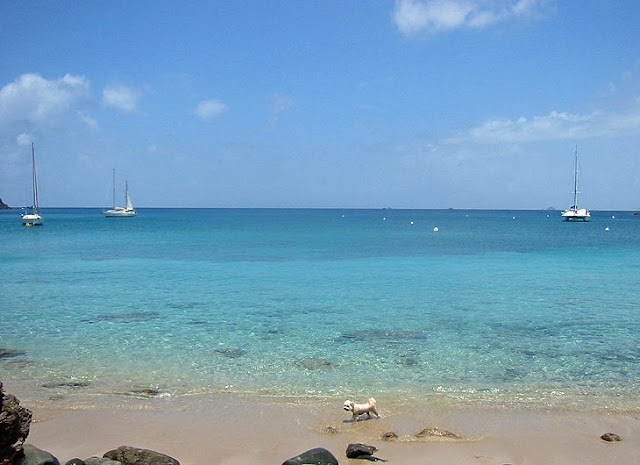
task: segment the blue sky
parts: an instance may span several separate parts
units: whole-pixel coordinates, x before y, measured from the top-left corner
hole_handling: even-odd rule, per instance
[[[577,2],[546,0],[411,0],[179,2],[165,1],[115,1],[65,2],[0,0],[0,197],[12,206],[28,203],[30,142],[35,142],[41,206],[108,206],[111,202],[111,171],[116,168],[119,189],[127,178],[136,207],[202,207],[479,208],[532,209],[570,206],[575,145],[581,154],[582,205],[592,209],[640,210],[640,3],[635,0],[588,0]]]

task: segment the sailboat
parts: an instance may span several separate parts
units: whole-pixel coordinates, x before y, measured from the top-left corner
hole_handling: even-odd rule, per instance
[[[578,156],[578,150],[576,145],[575,156],[574,179],[574,193],[573,206],[568,209],[563,211],[561,215],[564,221],[583,221],[585,222],[590,220],[591,215],[589,210],[585,208],[578,208],[578,175],[579,171]]]
[[[129,182],[125,181],[125,207],[116,206],[115,195],[115,168],[113,171],[113,208],[102,211],[105,217],[132,217],[136,215],[137,211],[133,208],[128,189],[128,183]]]
[[[30,211],[23,212],[21,215],[23,225],[28,226],[35,226],[42,225],[43,219],[39,212],[39,203],[36,172],[35,157],[34,145],[32,142],[32,191],[33,199],[32,206],[26,208]]]

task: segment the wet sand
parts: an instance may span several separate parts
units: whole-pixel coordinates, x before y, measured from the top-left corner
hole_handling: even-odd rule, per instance
[[[278,465],[287,459],[314,447],[324,447],[331,451],[341,463],[368,463],[346,459],[345,450],[349,443],[360,442],[376,446],[379,450],[375,455],[392,463],[407,465],[527,464],[564,465],[615,464],[632,465],[640,462],[640,418],[636,412],[619,412],[562,410],[546,411],[516,408],[476,408],[432,405],[428,403],[413,405],[394,405],[379,398],[378,405],[382,418],[352,422],[349,414],[341,409],[343,399],[290,399],[226,395],[203,398],[171,399],[136,399],[120,402],[79,408],[67,405],[30,407],[35,416],[28,442],[55,455],[62,464],[74,457],[84,458],[95,456],[122,445],[152,449],[174,457],[183,465],[219,464],[224,465]],[[425,427],[436,427],[457,433],[463,439],[418,438],[414,435]],[[599,438],[604,432],[614,432],[623,438],[622,442],[608,443]],[[381,438],[382,433],[394,431],[399,438],[388,442]]]

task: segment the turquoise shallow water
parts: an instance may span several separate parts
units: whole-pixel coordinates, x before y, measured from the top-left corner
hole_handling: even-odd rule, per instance
[[[406,398],[436,396],[457,401],[508,404],[520,402],[598,407],[637,406],[640,395],[640,308],[637,295],[640,282],[640,218],[628,212],[595,212],[589,224],[562,223],[558,212],[528,211],[400,210],[285,210],[217,209],[200,210],[142,209],[135,219],[104,219],[98,209],[47,209],[43,228],[23,228],[15,211],[0,213],[2,295],[0,302],[0,346],[25,352],[0,359],[0,379],[36,385],[60,382],[88,382],[83,392],[104,393],[125,392],[138,387],[153,387],[174,395],[227,391],[285,395],[386,395]]]

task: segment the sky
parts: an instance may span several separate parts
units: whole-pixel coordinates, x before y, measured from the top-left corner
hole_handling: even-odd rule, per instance
[[[112,205],[112,169],[116,170],[117,204],[122,204],[124,181],[128,181],[134,207],[399,208],[567,209],[572,203],[574,152],[580,155],[580,205],[595,210],[640,210],[640,3],[636,0],[360,0],[124,1],[94,1],[0,0],[0,198],[11,206],[30,205],[31,143],[35,149],[41,207],[102,207]]]

